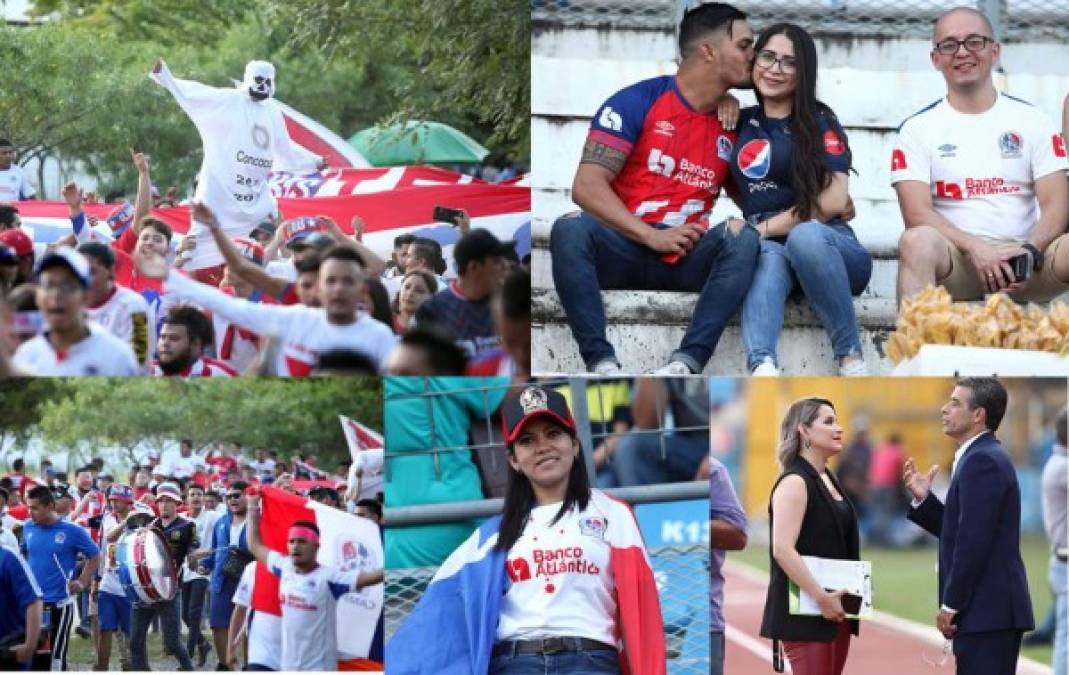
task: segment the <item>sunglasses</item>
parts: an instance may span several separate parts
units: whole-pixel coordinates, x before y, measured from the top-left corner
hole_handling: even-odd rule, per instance
[[[239,499],[244,496],[242,493],[232,493],[225,496],[227,500],[235,499]]]

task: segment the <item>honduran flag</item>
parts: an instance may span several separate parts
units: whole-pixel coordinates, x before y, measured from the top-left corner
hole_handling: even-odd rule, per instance
[[[494,549],[502,517],[495,516],[482,524],[440,567],[417,605],[386,645],[386,658],[391,675],[467,675],[487,672],[496,635],[502,598],[506,592],[505,553]],[[616,626],[621,671],[622,675],[663,675],[667,672],[664,629],[656,585],[637,523],[629,507],[597,490],[591,490],[591,505],[606,516],[606,539],[610,546],[610,563],[613,569],[617,607]]]
[[[320,531],[321,543],[317,558],[319,564],[345,570],[366,571],[383,568],[384,559],[379,530],[373,522],[266,485],[262,490],[260,527],[261,541],[271,549],[287,555],[287,534],[290,527],[297,519],[315,522]],[[383,608],[384,585],[377,584],[342,596],[337,603],[337,655],[339,670],[366,670],[370,665],[368,657]],[[253,609],[281,617],[278,579],[262,564],[258,563],[253,598]]]

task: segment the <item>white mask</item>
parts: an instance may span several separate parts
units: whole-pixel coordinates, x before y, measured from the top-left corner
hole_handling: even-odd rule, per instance
[[[275,68],[271,63],[264,61],[250,61],[246,66],[242,86],[254,100],[263,100],[274,95],[275,88]]]

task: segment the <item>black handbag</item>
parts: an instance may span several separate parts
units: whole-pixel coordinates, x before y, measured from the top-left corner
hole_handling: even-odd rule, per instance
[[[255,559],[252,554],[241,549],[237,546],[231,545],[228,550],[227,556],[223,564],[222,571],[223,578],[231,581],[239,581],[247,564],[251,562]]]

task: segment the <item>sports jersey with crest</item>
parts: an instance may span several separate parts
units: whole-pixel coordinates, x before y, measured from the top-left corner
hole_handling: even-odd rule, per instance
[[[97,306],[86,306],[86,313],[89,319],[99,324],[117,337],[129,343],[142,369],[147,371],[155,348],[155,319],[153,311],[142,295],[127,288],[116,285],[106,299]]]
[[[1026,240],[1038,217],[1034,182],[1045,175],[1069,169],[1065,143],[1053,121],[1039,109],[1026,102],[999,92],[994,106],[981,114],[967,114],[956,111],[944,97],[906,119],[900,126],[891,159],[892,184],[904,181],[918,181],[929,184],[934,208],[957,228],[970,234],[1005,240]]]
[[[789,118],[767,118],[758,105],[741,110],[738,139],[731,157],[730,167],[732,178],[741,196],[743,214],[746,218],[754,214],[764,214],[781,212],[797,204],[797,198],[791,183],[791,159],[793,148]],[[820,128],[824,165],[829,172],[848,172],[851,164],[851,154],[846,142],[846,136],[834,115],[827,111],[821,111],[817,117]]]
[[[728,174],[727,163],[735,143],[736,133],[723,130],[715,112],[705,113],[696,110],[684,99],[674,76],[663,76],[636,83],[617,92],[602,105],[593,118],[587,139],[607,145],[628,155],[625,165],[611,183],[613,190],[631,212],[649,224],[660,223],[671,226],[693,223],[711,209]]]

